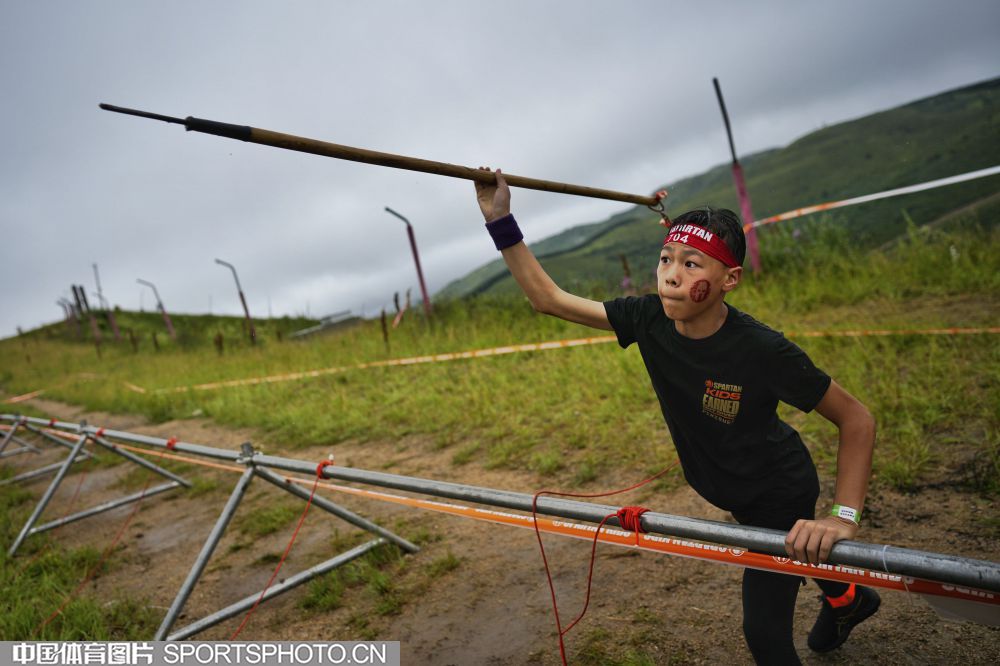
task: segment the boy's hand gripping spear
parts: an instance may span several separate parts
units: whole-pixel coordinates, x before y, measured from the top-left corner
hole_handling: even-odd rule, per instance
[[[429,173],[476,181],[480,183],[495,184],[495,177],[492,173],[468,167],[352,147],[256,128],[190,117],[183,119],[101,103],[100,109],[183,125],[187,130],[201,132],[284,149],[347,160]],[[508,184],[516,187],[605,199],[645,205],[662,214],[663,210],[662,199],[667,195],[663,191],[650,196],[639,195],[512,175],[505,175]]]
[[[487,223],[503,217],[510,213],[510,190],[504,174],[498,168],[495,173],[495,182],[486,183],[476,180],[475,185],[479,206]],[[479,167],[482,172],[491,173],[489,167]]]

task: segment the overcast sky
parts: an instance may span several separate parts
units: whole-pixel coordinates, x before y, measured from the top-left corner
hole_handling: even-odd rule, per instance
[[[221,2],[55,1],[3,0],[0,4],[0,117],[4,129],[0,159],[0,337],[62,317],[57,301],[76,283],[96,292],[92,264],[98,263],[105,297],[126,309],[154,308],[155,300],[135,279],[154,281],[169,312],[241,313],[232,274],[212,261],[216,256],[236,264],[253,315],[327,314],[348,309],[371,317],[409,287],[420,295],[403,223],[383,211],[389,205],[412,220],[431,293],[497,254],[483,229],[471,182],[299,154],[196,133],[172,125],[99,111],[99,101],[181,117],[189,115],[469,166],[487,164],[515,174],[643,194],[728,160],[728,149],[710,79],[720,77],[741,154],[786,144],[811,130],[1000,74],[1000,4],[996,0],[928,1],[611,2],[594,0]],[[529,243],[571,226],[601,220],[629,205],[515,189],[514,208]]]

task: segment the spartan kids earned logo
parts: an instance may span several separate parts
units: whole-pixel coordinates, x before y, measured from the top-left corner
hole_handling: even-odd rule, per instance
[[[706,389],[702,399],[703,413],[725,424],[732,424],[739,410],[742,391],[742,386],[720,383],[710,380],[705,380]]]

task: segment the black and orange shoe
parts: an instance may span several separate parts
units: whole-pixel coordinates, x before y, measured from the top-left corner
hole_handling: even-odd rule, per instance
[[[822,606],[819,615],[808,636],[807,644],[812,651],[823,653],[835,649],[844,643],[854,627],[877,612],[881,604],[880,596],[872,589],[852,584],[845,595],[833,600],[821,594]]]

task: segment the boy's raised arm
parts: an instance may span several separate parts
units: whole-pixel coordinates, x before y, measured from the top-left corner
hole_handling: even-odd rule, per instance
[[[612,330],[603,303],[574,295],[564,291],[549,277],[525,243],[519,240],[510,244],[517,237],[505,232],[516,231],[516,225],[510,215],[510,190],[499,168],[496,172],[496,184],[475,183],[478,203],[492,235],[497,238],[496,233],[502,226],[506,239],[501,250],[504,261],[536,311],[555,316],[570,321],[605,330]]]

